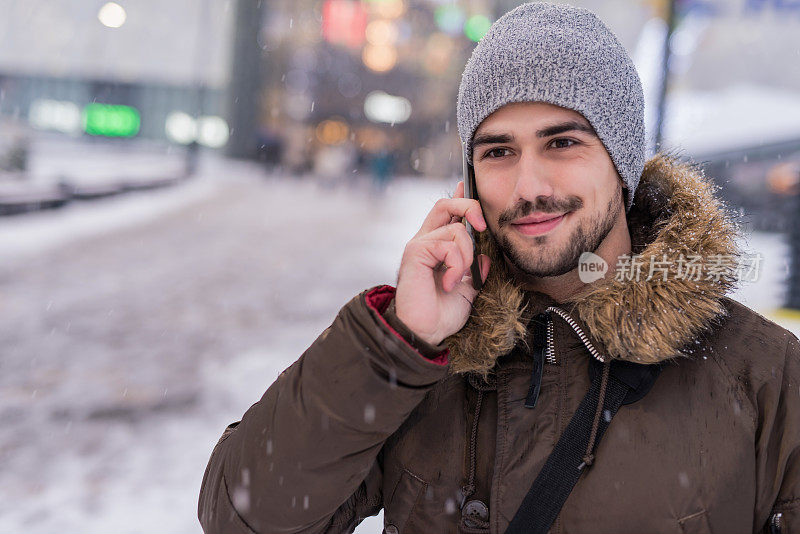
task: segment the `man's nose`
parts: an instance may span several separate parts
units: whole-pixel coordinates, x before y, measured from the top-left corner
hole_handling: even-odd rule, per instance
[[[516,172],[516,184],[514,192],[515,200],[524,199],[534,203],[536,198],[540,196],[547,197],[552,197],[554,193],[553,185],[548,167],[544,164],[534,155],[528,152],[522,154],[518,161]]]

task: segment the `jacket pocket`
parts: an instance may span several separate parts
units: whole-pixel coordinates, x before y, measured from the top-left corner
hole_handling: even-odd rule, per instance
[[[703,510],[689,515],[678,520],[682,532],[686,534],[710,534],[711,531],[706,510]]]
[[[416,505],[425,493],[428,483],[418,476],[403,468],[396,484],[384,506],[384,532],[395,534],[405,532],[408,521]]]

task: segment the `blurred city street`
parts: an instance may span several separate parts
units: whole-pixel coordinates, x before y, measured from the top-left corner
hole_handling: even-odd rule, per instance
[[[5,252],[0,262],[0,346],[4,346],[0,384],[0,459],[5,467],[0,475],[0,532],[198,532],[195,510],[203,470],[219,433],[260,397],[272,381],[332,321],[339,307],[361,290],[378,283],[393,283],[401,252],[435,199],[444,194],[449,184],[437,180],[421,183],[401,179],[381,198],[374,198],[368,183],[355,181],[350,188],[326,189],[311,182],[266,175],[253,165],[217,163],[216,168],[174,189],[146,193],[4,221],[0,231],[0,246]],[[34,251],[15,244],[33,236],[52,245]]]

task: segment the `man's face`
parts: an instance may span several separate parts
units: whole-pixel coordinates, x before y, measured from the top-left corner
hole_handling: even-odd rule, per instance
[[[534,277],[557,276],[577,268],[579,256],[586,251],[595,252],[616,225],[626,225],[622,191],[622,182],[604,146],[587,120],[578,112],[542,102],[507,104],[481,122],[473,138],[473,158],[478,194],[491,235],[504,254],[518,269]]]

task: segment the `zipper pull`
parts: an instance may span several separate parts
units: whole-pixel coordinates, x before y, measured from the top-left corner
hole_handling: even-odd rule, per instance
[[[534,408],[538,399],[541,387],[544,363],[548,342],[548,328],[549,316],[545,313],[540,313],[535,316],[532,321],[534,330],[533,335],[533,351],[532,353],[534,365],[531,376],[531,380],[528,394],[524,406],[527,408]]]
[[[782,523],[783,525],[782,516],[782,512],[776,512],[771,515],[769,523],[769,530],[770,534],[782,534]]]

